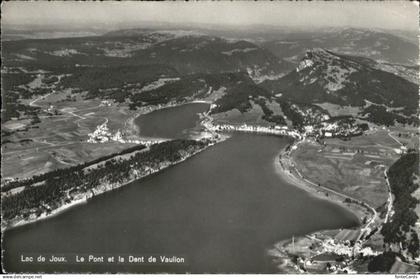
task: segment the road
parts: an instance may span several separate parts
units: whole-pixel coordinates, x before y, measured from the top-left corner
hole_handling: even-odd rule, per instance
[[[356,249],[358,245],[362,246],[363,242],[359,243],[362,237],[374,223],[375,221],[378,217],[377,211],[372,207],[363,201],[357,200],[359,204],[363,206],[372,212],[372,216],[366,224],[360,229],[360,233],[357,238],[353,247],[353,254],[357,253]],[[345,194],[336,191],[331,189],[317,184],[303,177],[303,176],[295,166],[294,168],[295,170],[301,179],[319,189],[319,188],[324,190],[324,191],[332,193],[345,199],[348,198],[352,200],[356,200],[356,199]],[[295,144],[296,147],[306,139],[304,137],[303,139]],[[291,155],[292,151],[292,149],[289,154],[289,156]],[[391,201],[391,207],[392,205],[392,199]]]
[[[397,138],[392,135],[392,132],[389,132],[388,135],[389,136],[401,146],[404,146]]]
[[[52,89],[52,92],[45,95],[43,95],[34,100],[29,103],[29,106],[36,107],[40,107],[42,106],[36,105],[35,104],[35,103],[43,99],[44,99],[50,95],[56,92],[54,88],[59,84],[64,75],[59,75],[58,78],[58,80],[48,89]]]
[[[386,179],[386,183],[388,190],[389,196],[387,202],[388,202],[387,211],[384,221],[386,224],[391,216],[392,212],[393,207],[392,209],[393,201],[392,192],[389,181],[389,180],[386,169],[385,171],[384,169],[384,175]]]
[[[54,91],[45,95],[43,95],[34,100],[29,103],[29,106],[36,107],[41,107],[40,105],[36,105],[35,103],[43,99],[44,99],[50,95],[56,92]]]

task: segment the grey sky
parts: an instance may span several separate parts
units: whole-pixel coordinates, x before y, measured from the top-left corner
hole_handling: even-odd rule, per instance
[[[95,25],[105,24],[109,26],[115,24],[133,23],[141,21],[149,21],[179,23],[216,24],[244,25],[261,24],[280,26],[307,27],[323,27],[328,26],[337,27],[346,26],[372,28],[418,30],[418,4],[406,1],[378,2],[338,2],[199,2],[63,2],[45,2],[41,1],[29,2],[2,2],[2,24],[34,24],[55,26],[68,24]]]

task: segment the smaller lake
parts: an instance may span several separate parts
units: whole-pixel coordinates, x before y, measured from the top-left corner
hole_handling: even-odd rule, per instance
[[[198,129],[199,113],[203,113],[209,109],[210,105],[205,103],[191,103],[162,109],[146,114],[140,116],[135,120],[135,124],[139,127],[141,136],[145,137],[162,138],[189,138],[191,133],[194,129]]]

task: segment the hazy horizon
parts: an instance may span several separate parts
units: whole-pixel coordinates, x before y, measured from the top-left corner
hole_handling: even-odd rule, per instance
[[[146,25],[188,25],[201,28],[206,27],[223,26],[234,28],[263,25],[273,27],[308,29],[344,27],[418,31],[418,4],[414,2],[401,1],[387,2],[43,2],[2,2],[2,27],[17,25],[23,26],[66,27],[92,28],[149,27]]]

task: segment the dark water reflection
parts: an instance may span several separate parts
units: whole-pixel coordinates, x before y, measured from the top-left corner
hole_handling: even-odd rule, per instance
[[[205,103],[191,103],[183,105],[161,109],[150,113],[139,116],[135,121],[140,130],[140,135],[146,137],[169,138],[188,138],[189,134],[193,128],[197,126],[199,119],[198,114],[207,111],[210,105]]]
[[[161,173],[133,183],[115,191],[96,197],[85,205],[74,208],[56,217],[6,232],[3,243],[6,269],[10,271],[27,271],[130,272],[267,273],[276,272],[265,250],[278,240],[322,229],[354,226],[358,223],[356,217],[336,205],[312,197],[301,190],[282,181],[274,171],[273,161],[280,148],[288,143],[288,139],[268,136],[237,134],[227,141],[212,147],[192,158]],[[138,265],[38,265],[21,263],[18,259],[22,252],[31,253],[106,253],[160,254],[185,256],[187,265],[142,266]]]

